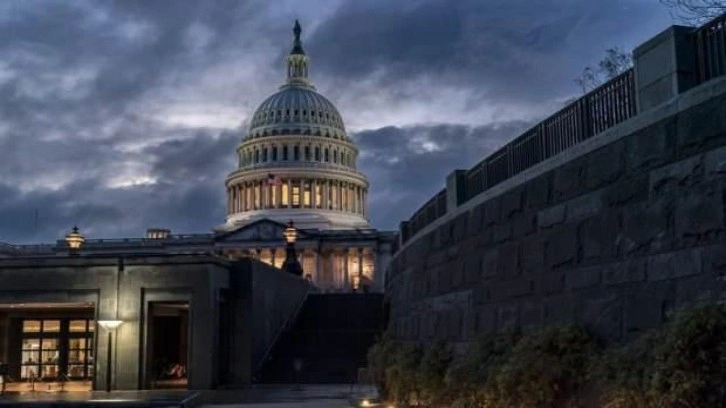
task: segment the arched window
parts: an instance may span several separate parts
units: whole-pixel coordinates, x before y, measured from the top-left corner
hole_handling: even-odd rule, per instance
[[[299,146],[297,145],[295,145],[293,149],[293,160],[298,161],[300,160],[299,150]]]
[[[257,149],[255,149],[255,163],[259,163],[260,156],[259,154],[259,150]]]
[[[268,154],[268,150],[267,147],[264,147],[262,151],[262,160],[263,162],[267,162],[268,158],[267,159]]]
[[[304,160],[306,161],[310,161],[310,148],[309,146],[305,146],[304,151]]]
[[[333,162],[337,164],[338,162],[338,150],[334,150],[333,153]]]
[[[288,147],[287,145],[283,145],[282,152],[282,160],[288,160]]]
[[[329,162],[329,149],[327,148],[325,148],[324,153],[324,160],[325,162]]]
[[[272,149],[272,161],[277,161],[278,159],[278,150],[277,146],[273,146]]]
[[[316,146],[315,148],[314,155],[314,160],[316,161],[320,161],[320,147]]]

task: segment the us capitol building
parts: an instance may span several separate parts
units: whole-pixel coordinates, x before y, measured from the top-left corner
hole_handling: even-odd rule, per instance
[[[356,167],[359,152],[354,142],[347,134],[342,117],[334,105],[316,90],[309,76],[309,59],[303,50],[300,25],[295,22],[293,47],[286,59],[286,83],[261,103],[254,113],[247,133],[237,148],[238,167],[226,177],[227,207],[226,221],[213,229],[211,233],[178,235],[164,228],[150,228],[144,238],[114,239],[92,239],[86,237],[81,254],[191,254],[210,253],[230,259],[253,258],[280,268],[286,256],[282,234],[290,220],[298,230],[297,253],[305,277],[322,292],[383,291],[383,274],[390,258],[396,232],[380,231],[370,227],[367,217],[368,180]],[[0,257],[59,254],[68,250],[64,239],[55,244],[43,245],[20,245],[0,244]]]

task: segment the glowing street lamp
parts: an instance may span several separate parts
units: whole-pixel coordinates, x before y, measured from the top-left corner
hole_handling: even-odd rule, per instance
[[[283,236],[286,242],[286,257],[282,267],[282,269],[298,276],[303,276],[303,269],[297,258],[295,247],[295,243],[298,237],[298,233],[291,219],[283,232]]]
[[[76,254],[81,247],[85,243],[85,239],[79,231],[78,227],[74,226],[71,232],[66,235],[65,240],[67,244],[70,249],[72,254]]]
[[[111,391],[112,359],[112,338],[113,334],[121,325],[124,322],[120,320],[98,320],[99,327],[100,326],[108,331],[108,335],[106,375],[106,391],[109,392]]]

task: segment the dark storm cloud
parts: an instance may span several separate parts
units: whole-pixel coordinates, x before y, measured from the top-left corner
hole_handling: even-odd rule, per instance
[[[534,99],[551,99],[564,91],[574,91],[573,80],[583,67],[596,61],[606,48],[616,45],[627,46],[648,37],[632,38],[633,31],[648,30],[654,21],[661,22],[664,13],[654,12],[654,5],[647,2],[620,0],[488,0],[431,0],[407,2],[376,1],[346,3],[312,35],[310,47],[322,76],[333,76],[341,84],[380,72],[379,85],[390,86],[422,76],[433,76],[443,84],[475,88],[489,98],[517,100],[523,97]],[[643,36],[655,34],[646,32]]]
[[[204,232],[225,220],[224,178],[236,165],[235,149],[252,109],[279,85],[284,73],[280,60],[290,47],[292,18],[299,17],[303,23],[305,48],[311,56],[313,77],[320,90],[342,105],[347,123],[356,122],[362,169],[371,181],[370,212],[375,227],[392,229],[443,186],[444,178],[453,168],[466,168],[519,132],[524,124],[500,114],[471,126],[456,123],[456,100],[437,105],[442,124],[431,124],[421,109],[408,107],[409,102],[426,103],[431,95],[456,95],[474,108],[485,110],[503,100],[515,108],[556,98],[572,89],[571,79],[583,65],[593,62],[606,47],[645,39],[639,30],[656,20],[648,11],[659,5],[638,0],[594,1],[554,0],[536,1],[340,1],[329,11],[334,0],[309,2],[217,0],[213,1],[135,0],[92,2],[45,0],[0,1],[0,241],[25,242],[56,240],[77,222],[91,238],[140,236],[146,227],[167,227],[178,232]],[[404,126],[390,126],[382,117],[391,110]],[[417,81],[431,77],[423,94]],[[375,99],[384,92],[395,97]]]
[[[396,226],[398,222],[409,217],[414,211],[434,194],[444,187],[446,175],[455,169],[466,169],[478,162],[497,148],[527,128],[527,123],[517,121],[474,127],[459,125],[445,125],[401,127],[389,127],[359,132],[353,136],[363,154],[359,160],[359,169],[378,185],[371,193],[369,204],[369,214],[374,225]]]

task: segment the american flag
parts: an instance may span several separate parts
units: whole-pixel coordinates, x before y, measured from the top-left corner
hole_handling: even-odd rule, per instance
[[[280,178],[275,175],[268,173],[267,178],[265,181],[266,185],[278,186],[282,185],[282,182]]]

